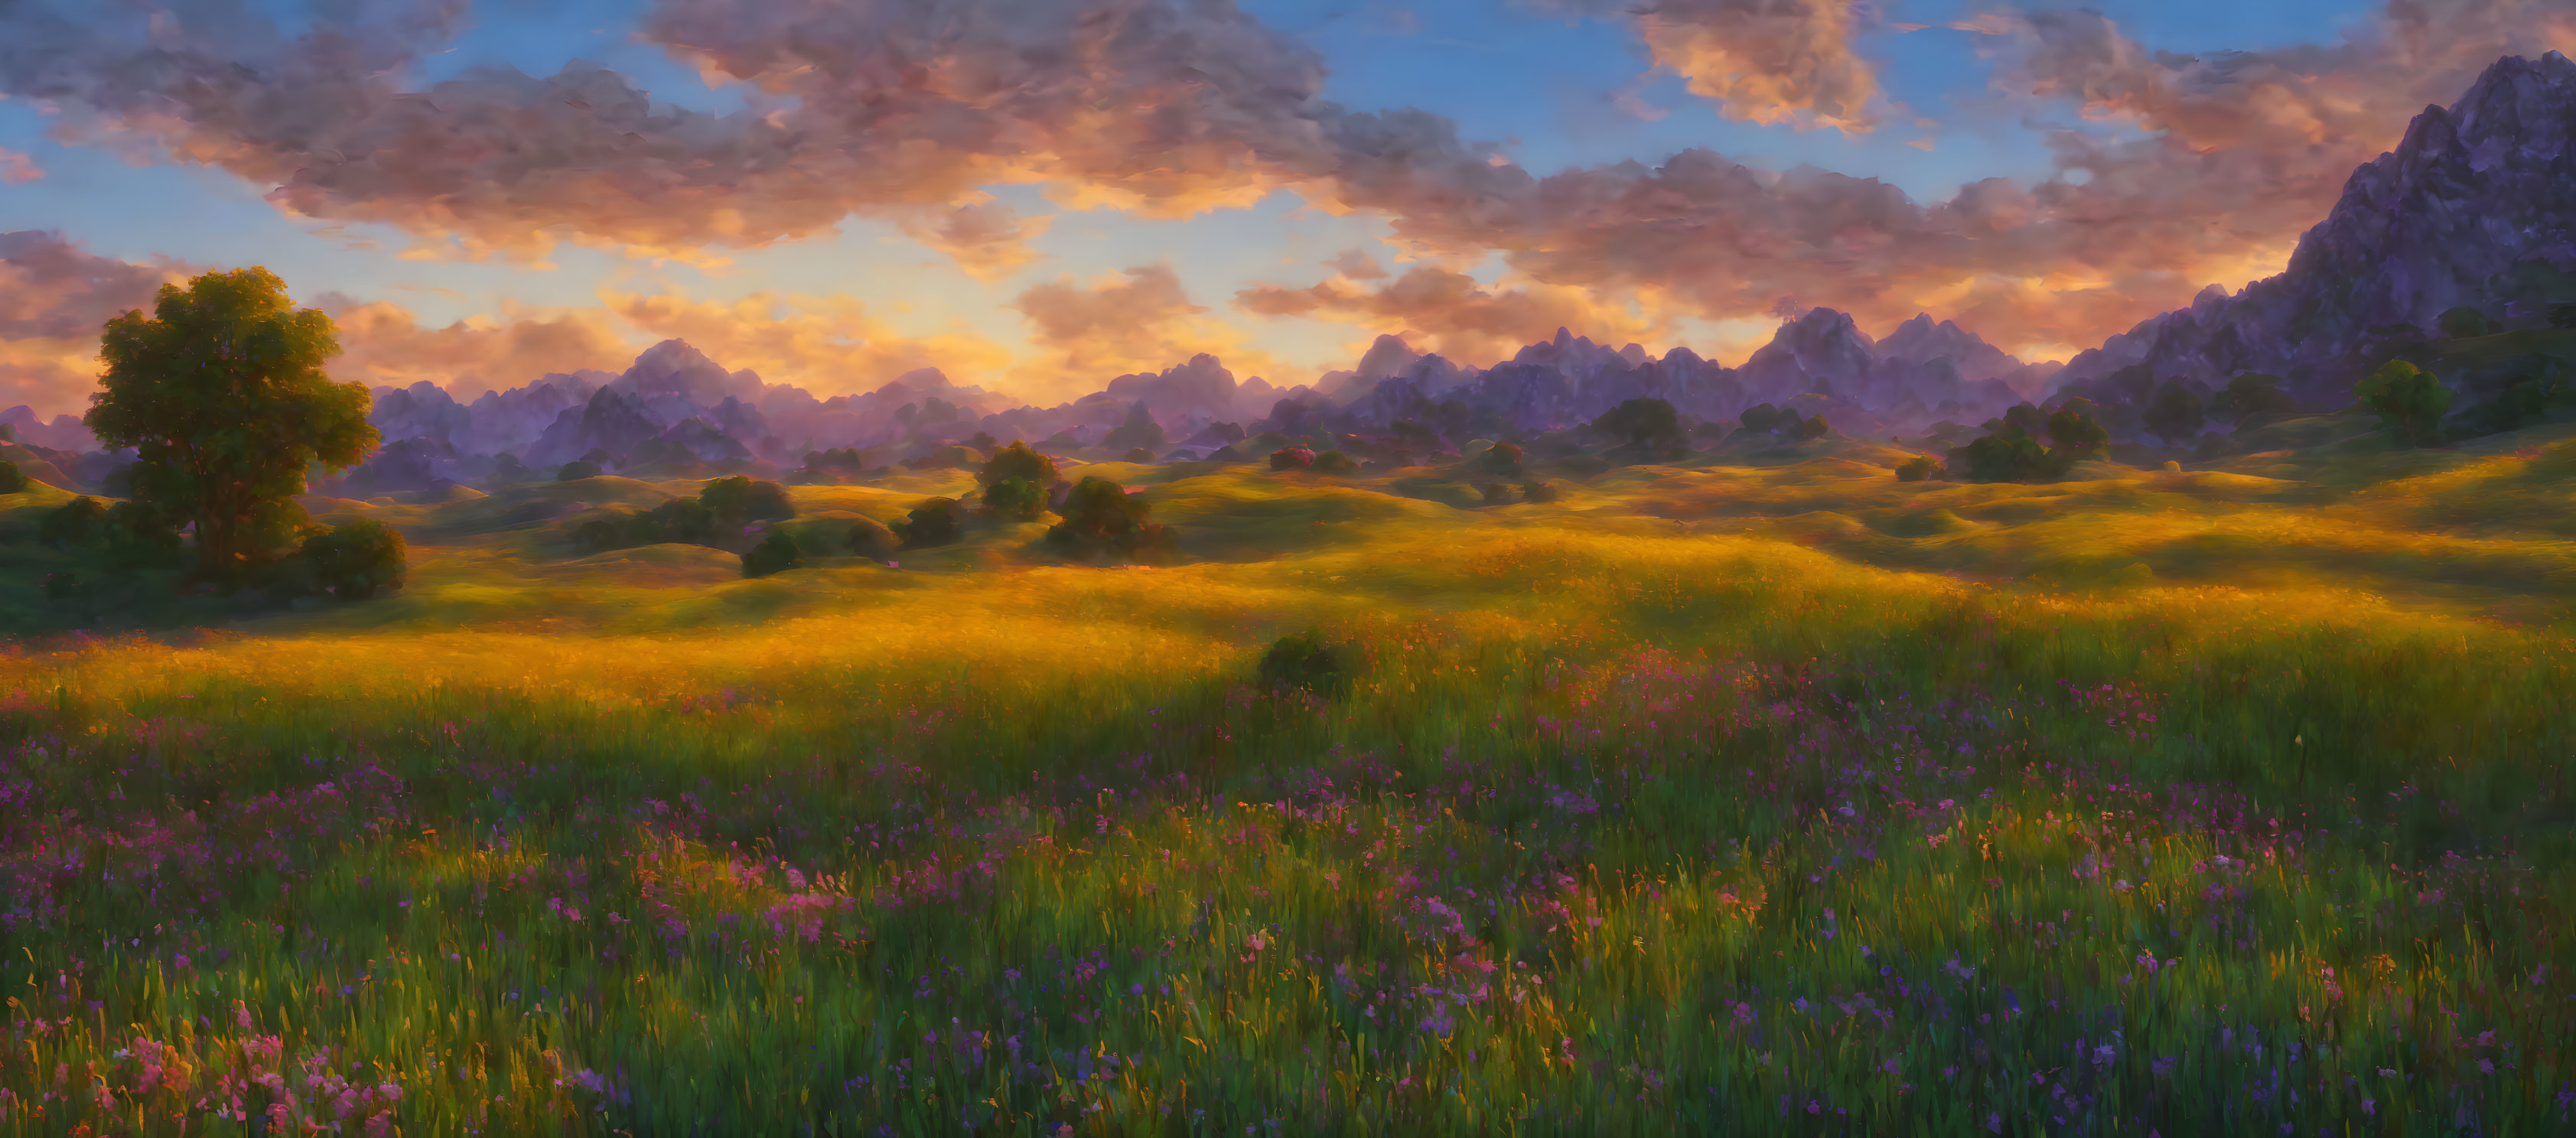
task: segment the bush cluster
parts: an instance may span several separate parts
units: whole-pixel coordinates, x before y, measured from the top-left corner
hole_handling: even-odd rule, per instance
[[[1088,476],[1072,488],[1059,512],[1065,519],[1047,532],[1048,542],[1082,558],[1134,557],[1168,549],[1172,539],[1168,527],[1149,522],[1150,505],[1115,481]]]

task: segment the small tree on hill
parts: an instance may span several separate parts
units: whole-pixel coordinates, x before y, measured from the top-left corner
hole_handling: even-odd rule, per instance
[[[1358,473],[1359,467],[1356,462],[1339,450],[1328,450],[1317,455],[1311,468],[1316,474],[1347,475]]]
[[[746,476],[733,476],[711,481],[702,488],[699,501],[708,508],[719,525],[738,527],[749,522],[779,520],[793,517],[795,513],[791,498],[784,486],[775,482],[754,480]]]
[[[1518,445],[1508,442],[1497,442],[1476,457],[1478,466],[1488,473],[1505,477],[1515,477],[1523,473],[1524,451]]]
[[[2207,421],[2204,410],[2198,397],[2177,379],[2168,379],[2159,386],[2140,417],[2145,428],[2172,446],[2197,436]]]
[[[602,469],[599,463],[587,460],[575,460],[564,464],[559,468],[556,480],[562,482],[581,480],[601,476]]]
[[[2421,447],[2440,445],[2440,421],[2450,406],[2452,394],[2440,379],[2403,360],[2385,363],[2354,387],[2358,401],[2381,418],[2380,425],[2399,445]]]
[[[355,465],[377,446],[380,435],[367,418],[372,398],[363,383],[331,383],[322,366],[340,351],[331,319],[316,309],[295,309],[282,281],[262,267],[199,275],[185,286],[163,285],[151,317],[133,310],[106,323],[100,356],[106,367],[84,423],[104,445],[137,449],[132,496],[194,524],[198,577],[228,581],[290,536],[279,528],[302,519],[291,499],[306,490],[306,471],[316,465],[335,471]]]
[[[400,533],[372,519],[361,519],[342,525],[323,528],[306,536],[299,551],[313,570],[314,582],[344,601],[366,600],[400,588],[406,578],[407,546]]]
[[[1300,446],[1283,448],[1273,451],[1270,457],[1270,465],[1272,470],[1303,470],[1312,467],[1315,458],[1313,450]]]
[[[988,486],[1015,478],[1042,487],[1051,485],[1060,478],[1052,458],[1035,450],[1023,441],[1014,440],[1010,445],[997,451],[984,464],[978,474],[979,481]]]
[[[882,560],[898,548],[899,539],[888,526],[871,518],[862,517],[852,522],[847,532],[846,543],[850,553],[873,559]]]
[[[28,480],[17,464],[12,461],[0,460],[0,494],[13,494],[23,491],[28,486]]]
[[[2215,395],[2211,410],[2242,427],[2259,424],[2262,420],[2297,413],[2297,402],[2280,390],[2281,377],[2260,373],[2244,373],[2233,377],[2227,387]]]
[[[2481,337],[2491,334],[2494,330],[2493,325],[2484,313],[2474,307],[2458,306],[2445,311],[2437,318],[2436,325],[2444,338],[2459,339]]]
[[[1820,414],[1803,419],[1797,424],[1796,437],[1802,441],[1824,438],[1830,434],[1832,428],[1825,418]]]
[[[1795,416],[1766,402],[1757,404],[1744,410],[1738,418],[1743,430],[1755,433],[1775,433],[1782,427],[1798,420]]]
[[[892,528],[905,547],[922,547],[939,545],[955,540],[962,529],[963,508],[954,498],[934,497],[920,503]]]
[[[1035,520],[1046,510],[1047,492],[1025,478],[1012,477],[986,487],[982,499],[984,511],[995,517],[1023,521]]]
[[[1591,425],[1594,430],[1620,439],[1626,444],[1651,457],[1670,457],[1688,452],[1688,441],[1677,412],[1668,401],[1659,398],[1641,397],[1627,400],[1598,417]]]
[[[93,497],[81,496],[47,513],[39,523],[39,542],[58,549],[92,546],[101,539],[107,508]]]
[[[2108,432],[2089,415],[2079,409],[2063,407],[2048,419],[2047,430],[2054,451],[2063,455],[2069,460],[2099,456],[2108,445]]]
[[[741,560],[743,575],[747,578],[760,578],[803,565],[802,552],[793,538],[785,532],[775,531],[768,534],[754,549],[743,555]]]
[[[1895,468],[1897,480],[1907,482],[1925,481],[1937,467],[1937,463],[1929,456],[1917,456],[1906,461]]]
[[[1132,556],[1170,544],[1169,528],[1148,522],[1149,503],[1133,495],[1117,482],[1098,478],[1086,478],[1072,488],[1061,511],[1065,520],[1048,531],[1047,541],[1081,556]]]

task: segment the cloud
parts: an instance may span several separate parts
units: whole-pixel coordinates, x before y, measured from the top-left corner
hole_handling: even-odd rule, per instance
[[[1321,263],[1335,271],[1338,276],[1355,281],[1382,280],[1391,275],[1367,251],[1354,247],[1344,250],[1332,259]]]
[[[964,328],[926,337],[905,337],[868,314],[862,302],[846,295],[819,296],[758,292],[737,301],[699,301],[672,294],[645,294],[604,291],[600,295],[606,309],[646,334],[647,339],[680,338],[729,368],[755,370],[766,383],[793,383],[820,397],[871,391],[907,371],[934,366],[962,384],[999,375],[1012,359],[1009,351]]]
[[[489,390],[519,387],[553,372],[624,368],[638,348],[609,312],[597,309],[540,310],[512,308],[499,317],[479,316],[441,326],[425,326],[411,309],[387,301],[359,302],[343,297],[325,297],[316,302],[336,323],[343,352],[328,368],[335,379],[402,388],[423,380],[444,388],[460,400],[469,400]]]
[[[1013,371],[1023,390],[1073,396],[1097,390],[1117,375],[1160,370],[1203,352],[1223,358],[1238,375],[1279,371],[1278,360],[1245,346],[1242,331],[1207,315],[1209,310],[1192,302],[1169,265],[1136,266],[1084,285],[1067,276],[1023,291],[1012,303],[1031,323],[1031,339],[1047,356]]]
[[[28,404],[47,415],[83,412],[99,372],[97,358],[103,324],[128,310],[151,308],[160,285],[184,280],[188,267],[172,260],[138,264],[88,253],[57,231],[0,231],[0,407]]]
[[[2323,216],[2352,167],[2388,146],[2423,103],[2452,99],[2493,58],[2569,42],[2561,0],[2395,0],[2334,44],[2181,57],[2145,51],[2097,13],[1995,9],[1970,16],[1997,64],[1998,110],[2041,118],[2068,110],[2137,127],[2117,136],[2071,124],[2050,134],[2058,172],[2037,182],[1975,181],[1946,201],[1919,202],[1880,182],[1814,169],[1756,170],[1705,149],[1536,176],[1442,117],[1413,109],[1357,113],[1324,101],[1321,57],[1220,0],[656,0],[643,34],[746,93],[751,109],[724,117],[652,104],[622,76],[578,63],[547,79],[485,69],[412,92],[401,78],[462,19],[455,0],[380,0],[340,26],[290,35],[245,18],[233,0],[162,0],[161,9],[85,6],[77,20],[24,0],[0,13],[0,92],[62,105],[74,136],[152,145],[266,185],[281,208],[339,222],[392,222],[452,250],[536,256],[560,239],[677,255],[822,235],[852,211],[892,218],[980,274],[1010,272],[1040,220],[979,211],[981,185],[1042,182],[1055,203],[1168,217],[1248,204],[1284,187],[1329,212],[1383,215],[1399,251],[1433,262],[1475,261],[1499,251],[1524,281],[1645,299],[1719,321],[1761,312],[1788,294],[1891,322],[1948,297],[1976,307],[1979,332],[2005,346],[2097,342],[2165,304],[2162,284],[2120,302],[2117,291],[2145,282],[2236,283],[2279,268],[2300,231]],[[1849,41],[1870,19],[1852,0],[1668,0],[1628,8],[1588,1],[1559,9],[1629,16],[1652,56],[1735,116],[1863,128],[1877,79]],[[1102,324],[1051,346],[1054,367],[1083,370],[1139,359],[1146,333]],[[1148,306],[1170,344],[1221,339],[1204,315]],[[1022,294],[1022,309],[1043,327],[1087,291],[1065,283]],[[1107,286],[1140,306],[1142,281]]]
[[[996,202],[957,207],[930,218],[906,219],[900,223],[905,232],[924,245],[950,256],[970,277],[987,281],[1006,276],[1042,256],[1027,247],[1027,242],[1043,234],[1054,220],[1052,215],[1021,219],[1011,207]]]
[[[0,185],[22,185],[44,178],[46,172],[28,155],[0,146]]]
[[[1633,20],[1656,65],[1686,78],[1689,91],[1716,102],[1725,116],[1761,124],[1815,124],[1859,134],[1874,127],[1866,107],[1879,91],[1874,66],[1853,52],[1852,36],[1867,25],[1871,10],[1856,0],[1663,0],[1634,9]]]
[[[1266,316],[1312,317],[1353,324],[1371,333],[1400,331],[1417,349],[1439,353],[1461,363],[1483,366],[1508,357],[1525,344],[1549,338],[1560,327],[1614,343],[1663,339],[1671,329],[1580,289],[1532,283],[1510,288],[1488,288],[1465,274],[1433,267],[1416,267],[1374,292],[1355,286],[1351,279],[1340,275],[1301,290],[1263,284],[1237,292],[1234,303],[1239,310]]]

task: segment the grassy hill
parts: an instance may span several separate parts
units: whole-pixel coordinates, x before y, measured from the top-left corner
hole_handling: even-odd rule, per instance
[[[700,482],[600,478],[429,501],[315,501],[316,515],[379,517],[413,541],[411,583],[390,600],[249,614],[163,613],[123,630],[47,605],[33,519],[69,496],[47,487],[0,499],[0,605],[28,633],[0,662],[0,947],[17,1000],[0,1064],[0,1134],[202,1132],[238,1110],[409,1133],[1957,1133],[2552,1133],[2575,1075],[2575,720],[2564,703],[2576,638],[2576,426],[2540,427],[2455,450],[2392,452],[2343,420],[2265,427],[2281,445],[2176,472],[2091,462],[2052,484],[1900,483],[1889,470],[1915,449],[1852,439],[1702,453],[1670,466],[1538,468],[1505,480],[1463,463],[1340,477],[1204,463],[1080,468],[1129,483],[1181,537],[1168,564],[1078,565],[1043,543],[1044,524],[973,525],[959,542],[877,561],[823,549],[804,568],[744,581],[735,554],[686,544],[583,553],[568,538],[583,517],[695,495]],[[965,496],[968,474],[928,470],[874,485],[793,487],[801,522],[896,519],[926,495]],[[1349,690],[1321,695],[1262,681],[1265,648],[1310,627],[1346,648]],[[1556,499],[1484,506],[1482,485],[1545,478]]]

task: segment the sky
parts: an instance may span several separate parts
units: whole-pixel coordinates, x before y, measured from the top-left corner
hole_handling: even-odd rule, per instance
[[[1598,340],[1740,361],[1789,313],[1820,305],[1850,312],[1873,334],[1927,310],[2030,360],[2064,358],[2216,284],[2231,289],[2278,271],[2356,166],[2392,147],[2425,105],[2450,103],[2497,57],[2576,47],[2576,0],[2126,0],[2093,8],[1950,0],[590,0],[536,4],[438,0],[0,0],[0,404],[77,413],[94,384],[97,325],[195,271],[262,264],[341,324],[341,379],[444,385],[464,397],[583,367],[615,369],[667,336],[822,395],[869,390],[917,366],[1047,404],[1204,353],[1286,386],[1350,364],[1380,334],[1481,366],[1565,327]]]

